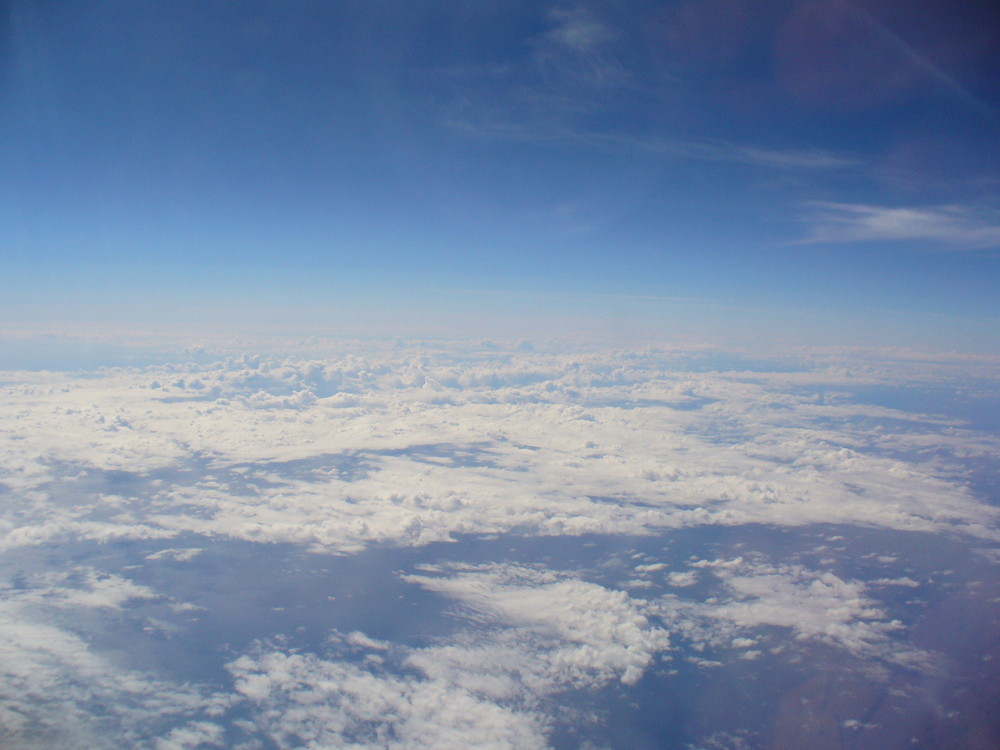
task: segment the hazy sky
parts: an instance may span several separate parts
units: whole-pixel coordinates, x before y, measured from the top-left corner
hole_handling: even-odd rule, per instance
[[[0,321],[7,330],[126,322],[136,328],[208,318],[245,324],[278,321],[333,334],[457,326],[531,329],[534,320],[572,331],[577,320],[610,332],[659,328],[663,335],[748,335],[785,330],[862,339],[875,328],[884,339],[996,349],[1000,322],[1000,13],[992,2],[691,0],[687,2],[74,2],[10,0],[0,5],[0,247],[4,264]]]

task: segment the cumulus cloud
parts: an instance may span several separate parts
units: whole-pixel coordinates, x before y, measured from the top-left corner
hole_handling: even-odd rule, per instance
[[[279,748],[309,747],[396,748],[428,747],[464,749],[470,747],[496,748],[544,748],[543,719],[529,712],[515,711],[438,680],[426,680],[417,676],[377,673],[345,661],[325,659],[312,654],[298,654],[263,650],[258,653],[244,656],[229,664],[237,692],[256,707],[255,722]]]
[[[254,720],[279,747],[315,746],[398,747],[425,745],[456,748],[473,740],[496,748],[547,747],[557,704],[562,707],[563,721],[571,721],[563,694],[567,691],[597,691],[612,683],[634,684],[655,662],[677,657],[700,668],[719,670],[772,658],[788,647],[833,647],[871,672],[874,665],[930,671],[937,665],[934,656],[908,645],[903,624],[890,618],[864,583],[800,565],[768,562],[760,558],[690,559],[688,567],[718,584],[710,597],[668,593],[649,599],[634,598],[564,571],[508,563],[423,565],[418,573],[402,575],[404,580],[455,602],[451,615],[464,624],[460,629],[417,648],[374,639],[359,632],[332,634],[326,654],[310,654],[262,643],[228,665],[237,692],[253,707]]]
[[[146,556],[146,560],[152,560],[171,559],[180,562],[186,562],[192,560],[205,550],[198,548],[167,548]]]
[[[869,593],[869,586],[861,581],[844,579],[828,571],[812,570],[800,565],[777,564],[738,557],[691,561],[691,568],[710,572],[722,585],[722,594],[706,599],[686,599],[670,595],[656,602],[664,622],[688,642],[699,648],[710,646],[716,649],[759,647],[743,652],[739,658],[752,660],[760,658],[759,637],[747,637],[765,627],[774,627],[790,632],[795,640],[816,642],[834,646],[860,659],[930,669],[936,663],[933,654],[914,648],[898,635],[905,629],[903,623],[888,617],[885,611]]]
[[[552,685],[580,685],[617,679],[626,684],[636,683],[657,653],[670,647],[667,631],[652,624],[644,612],[646,602],[592,583],[519,566],[488,565],[445,576],[411,575],[405,580],[457,599],[469,609],[507,626],[516,626],[517,638],[537,639],[524,672],[515,676],[523,682],[529,674],[533,683]],[[453,673],[453,679],[460,682],[469,666],[461,659],[450,665],[448,656],[464,656],[458,652],[450,651],[445,653],[430,652],[431,656],[413,657],[428,671],[445,670]]]
[[[172,729],[166,736],[157,739],[155,745],[156,750],[193,750],[197,748],[214,747],[225,747],[224,729],[221,725],[204,721],[197,721]]]
[[[290,653],[263,645],[229,664],[238,693],[254,705],[258,721],[280,747],[312,746],[403,747],[468,747],[470,742],[490,748],[546,747],[551,721],[546,701],[563,689],[596,689],[613,680],[631,685],[639,679],[656,654],[670,647],[667,632],[649,622],[646,602],[564,574],[532,567],[492,565],[432,567],[405,580],[460,602],[470,627],[438,644],[418,649],[398,648],[356,632],[331,639],[345,647],[327,657]],[[351,662],[349,652],[373,651],[376,658]]]
[[[705,525],[847,523],[997,539],[996,510],[981,502],[948,464],[947,455],[1000,456],[998,441],[947,419],[815,395],[821,384],[849,387],[852,382],[899,383],[900,372],[877,374],[856,360],[801,365],[798,373],[690,372],[672,366],[669,353],[615,352],[548,353],[527,351],[463,353],[416,348],[319,361],[243,357],[209,364],[108,371],[93,379],[53,373],[27,374],[5,384],[0,424],[8,438],[0,449],[7,490],[26,500],[17,516],[0,517],[0,548],[12,549],[71,537],[96,540],[169,538],[189,533],[308,544],[317,549],[351,551],[379,541],[414,546],[453,538],[454,534],[514,532],[535,535],[646,534],[665,529]],[[872,419],[885,425],[873,433]]]

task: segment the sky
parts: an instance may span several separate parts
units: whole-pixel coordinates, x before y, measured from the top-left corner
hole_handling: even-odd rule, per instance
[[[486,2],[435,0],[0,0],[0,746],[81,748],[326,747],[820,747],[835,736],[845,748],[998,745],[1000,576],[1000,6],[979,0],[745,0]]]
[[[563,335],[586,330],[611,338],[783,340],[917,345],[996,352],[1000,336],[1000,11],[990,2],[860,0],[629,2],[164,2],[4,0],[0,13],[0,331],[112,335],[123,330],[288,330],[320,334]]]

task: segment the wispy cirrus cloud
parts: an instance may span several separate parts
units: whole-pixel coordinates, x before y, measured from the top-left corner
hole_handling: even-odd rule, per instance
[[[919,208],[881,206],[877,205],[816,201],[807,204],[809,208],[801,220],[809,226],[808,233],[794,244],[811,244],[900,241],[928,242],[953,250],[979,250],[1000,248],[1000,223],[996,216],[986,216],[964,207],[955,205],[934,206]]]
[[[481,139],[532,142],[563,142],[606,151],[650,155],[667,159],[681,159],[738,164],[780,170],[837,170],[858,167],[863,163],[854,157],[816,148],[773,148],[727,140],[676,136],[652,136],[594,131],[576,127],[553,117],[536,119],[511,117],[495,111],[475,113],[467,111],[448,119],[447,126],[467,136]]]
[[[574,79],[592,86],[620,85],[628,75],[614,51],[613,44],[618,36],[614,29],[585,8],[577,8],[572,10],[554,10],[549,13],[549,19],[554,25],[552,30],[535,40],[535,51],[533,63],[544,73],[553,73],[553,67],[564,75],[562,84]]]
[[[857,167],[860,161],[852,156],[809,147],[776,147],[726,138],[712,138],[695,133],[615,127],[594,127],[594,115],[609,116],[618,121],[644,122],[646,107],[661,107],[674,100],[680,107],[685,96],[673,77],[653,82],[640,76],[630,43],[635,41],[628,31],[591,9],[582,6],[570,9],[553,9],[546,15],[551,28],[527,41],[531,54],[503,65],[470,66],[438,71],[439,80],[451,94],[443,124],[465,136],[482,140],[534,143],[559,142],[612,154],[650,155],[658,158],[718,162],[780,170],[824,170]]]
[[[724,140],[674,137],[610,136],[593,133],[578,136],[595,141],[613,142],[636,151],[642,151],[663,156],[742,164],[777,169],[842,169],[860,165],[857,159],[820,149],[804,148],[788,148],[778,149]]]

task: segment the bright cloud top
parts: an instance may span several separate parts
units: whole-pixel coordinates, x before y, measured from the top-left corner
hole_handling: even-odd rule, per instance
[[[190,532],[258,541],[290,541],[345,552],[377,541],[416,546],[466,533],[514,532],[533,535],[636,534],[700,525],[853,523],[905,530],[966,533],[982,539],[997,539],[996,512],[950,478],[946,463],[907,459],[907,452],[923,443],[914,415],[820,396],[844,380],[843,370],[830,369],[800,376],[771,373],[689,373],[668,369],[654,354],[574,355],[481,355],[460,363],[447,354],[429,351],[327,361],[230,360],[213,365],[108,371],[97,379],[50,373],[27,374],[6,385],[3,459],[9,488],[35,498],[29,511],[5,519],[1,546],[10,548],[73,536],[92,539],[167,538]],[[941,448],[996,456],[996,441],[955,426],[940,441]],[[906,428],[873,433],[860,424],[875,419]],[[59,498],[82,494],[88,502],[67,504]]]

